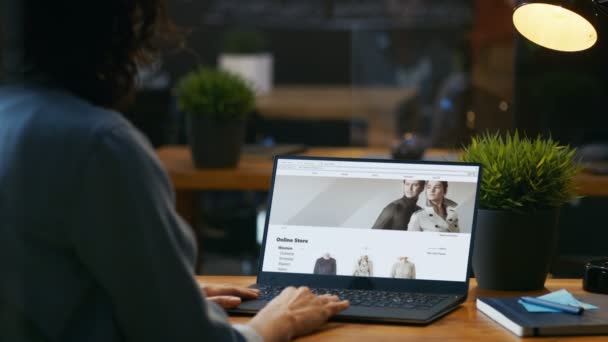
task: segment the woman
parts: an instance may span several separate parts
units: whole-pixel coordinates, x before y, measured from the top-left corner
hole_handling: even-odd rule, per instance
[[[419,210],[412,215],[408,228],[409,231],[447,232],[459,232],[458,217],[456,209],[457,203],[445,197],[447,193],[448,185],[448,181],[428,181],[426,187],[426,195],[427,199],[425,207]]]
[[[174,210],[174,195],[166,175],[148,141],[115,110],[125,104],[132,90],[135,71],[155,55],[154,43],[171,29],[165,14],[165,3],[160,0],[49,1],[45,0],[12,0],[3,2],[2,14],[4,85],[0,87],[0,278],[0,341],[261,341],[284,341],[315,330],[332,315],[346,308],[348,304],[333,296],[315,296],[306,288],[288,288],[246,325],[231,326],[219,304],[225,307],[237,306],[243,298],[256,298],[258,291],[230,286],[205,286],[202,292],[192,275],[196,250],[191,230]]]

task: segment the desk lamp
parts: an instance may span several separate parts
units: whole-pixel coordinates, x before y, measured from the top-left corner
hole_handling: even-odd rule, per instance
[[[593,46],[597,41],[598,37],[596,29],[593,24],[597,19],[599,12],[608,16],[608,0],[563,0],[559,1],[551,0],[542,0],[538,1],[525,1],[516,7],[513,14],[513,23],[518,32],[531,41],[541,46],[554,50],[568,52],[573,52],[585,50]]]
[[[598,37],[597,32],[592,22],[597,23],[597,18],[600,12],[608,17],[608,0],[580,0],[575,4],[574,0],[555,1],[551,0],[526,1],[515,8],[513,15],[513,23],[518,32],[526,38],[536,44],[552,50],[567,52],[576,52],[591,48],[597,41]],[[586,266],[583,282],[583,288],[589,292],[608,293],[608,259],[604,260],[596,260],[589,262]],[[608,146],[602,146],[607,152]]]
[[[594,46],[598,39],[598,34],[596,29],[599,25],[599,16],[603,15],[608,21],[608,0],[525,0],[515,7],[513,14],[513,24],[520,34],[535,44],[553,50],[565,52],[574,52],[586,50]],[[608,144],[600,143],[581,148],[579,152],[584,159],[605,161],[608,157]],[[607,168],[605,162],[600,165],[591,165],[589,169],[597,172],[605,173]]]

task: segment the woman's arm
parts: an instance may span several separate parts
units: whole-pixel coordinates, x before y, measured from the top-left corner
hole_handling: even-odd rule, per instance
[[[107,293],[112,302],[116,321],[126,341],[178,341],[182,342],[195,341],[286,341],[296,336],[310,333],[319,327],[331,316],[347,307],[349,302],[340,301],[334,296],[316,296],[304,288],[286,291],[259,313],[246,325],[231,326],[225,312],[215,303],[207,302],[194,278],[193,268],[196,250],[190,227],[176,214],[174,196],[166,175],[151,148],[143,141],[143,137],[124,127],[102,135],[92,146],[89,160],[84,167],[81,181],[77,189],[79,206],[75,212],[71,236],[76,256]]]

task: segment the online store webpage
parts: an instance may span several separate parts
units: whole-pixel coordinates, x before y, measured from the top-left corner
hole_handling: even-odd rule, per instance
[[[479,167],[464,165],[441,165],[287,159],[279,159],[277,166],[262,271],[310,274],[454,281],[465,281],[466,275]]]

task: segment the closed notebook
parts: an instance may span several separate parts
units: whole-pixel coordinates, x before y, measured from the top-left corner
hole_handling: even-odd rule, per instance
[[[576,315],[564,313],[536,313],[528,312],[518,301],[520,297],[490,298],[477,298],[477,309],[518,336],[542,336],[575,335],[593,335],[608,334],[608,295],[592,294],[576,295],[576,299],[598,306],[598,310],[588,310],[580,315]]]

